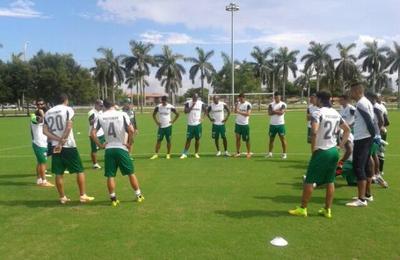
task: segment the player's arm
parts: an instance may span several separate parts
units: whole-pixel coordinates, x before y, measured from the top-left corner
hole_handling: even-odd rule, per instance
[[[135,130],[132,124],[131,124],[127,126],[127,131],[128,135],[127,142],[125,145],[128,149],[130,153],[131,150],[132,144],[133,143],[133,139],[135,131]]]
[[[225,103],[224,108],[227,113],[227,114],[224,120],[223,119],[224,124],[228,119],[230,115],[230,110],[226,104]]]
[[[286,110],[286,106],[284,105],[282,105],[280,109],[274,112],[276,113],[274,114],[281,115],[285,114]]]
[[[373,123],[373,119],[371,117],[369,113],[362,109],[358,107],[357,108],[359,112],[363,118],[369,132],[372,137],[376,137],[374,136],[378,133],[376,133],[376,130]]]
[[[348,139],[350,134],[350,130],[351,130],[347,123],[342,119],[340,119],[340,123],[339,126],[343,131],[343,133],[340,144],[340,148],[344,149],[345,148],[348,141]]]
[[[43,134],[47,136],[48,138],[48,139],[60,142],[62,139],[59,137],[55,135],[50,131],[46,122],[46,120],[43,126]]]
[[[98,130],[102,127],[101,126],[99,122],[100,121],[97,121],[96,126],[92,128],[90,135],[92,140],[95,142],[98,147],[103,149],[105,148],[105,144],[102,144],[98,138],[97,135]]]
[[[275,114],[275,111],[273,111],[271,103],[268,107],[268,115],[270,115],[270,116]]]
[[[210,113],[211,111],[211,106],[208,106],[206,116],[207,114],[207,116],[211,122],[212,122],[216,121],[211,117]]]
[[[158,121],[156,114],[157,116],[158,111],[158,107],[155,107],[155,108],[152,115],[154,121],[159,127],[160,125],[159,119]]]
[[[38,116],[36,117],[37,123],[43,123],[44,121],[44,111],[42,109],[38,109],[37,112],[38,112]]]
[[[311,121],[311,150],[312,154],[314,152],[316,148],[315,147],[316,145],[317,133],[319,129],[319,120],[317,120],[314,118],[312,118]]]
[[[135,130],[136,133],[138,131],[138,127],[136,117],[136,115],[134,111],[133,112],[132,124]]]
[[[177,108],[172,108],[171,111],[175,115],[174,118],[171,122],[171,124],[174,124],[177,120],[179,117],[179,112],[175,109]]]
[[[244,112],[238,111],[237,113],[241,115],[246,117],[250,116],[251,112],[251,106],[249,105],[248,104],[246,112]]]
[[[311,109],[307,108],[306,113],[306,120],[309,121],[311,120],[311,115],[310,110]]]
[[[184,111],[186,115],[187,114],[191,112],[196,103],[197,102],[193,102],[191,106],[189,108],[189,103],[187,103],[189,102],[185,103]]]
[[[88,117],[89,125],[92,126],[93,126],[95,122],[95,114],[93,113]]]

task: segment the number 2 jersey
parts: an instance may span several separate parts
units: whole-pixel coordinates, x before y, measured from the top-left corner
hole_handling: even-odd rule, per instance
[[[61,104],[54,107],[47,111],[45,115],[44,122],[47,126],[50,132],[55,136],[62,137],[65,131],[67,124],[67,122],[72,120],[74,116],[74,112],[72,108],[68,106]],[[72,128],[63,147],[67,148],[71,148],[76,147],[76,143],[74,137]],[[51,140],[52,146],[57,146],[59,142],[55,140]]]
[[[116,109],[111,109],[106,111],[101,115],[99,115],[97,123],[96,122],[95,126],[98,131],[101,127],[104,130],[104,134],[106,142],[106,149],[115,148],[119,148],[128,151],[127,147],[123,144],[126,144],[127,140],[128,127],[132,124],[129,117],[125,112],[114,110]]]
[[[344,121],[340,114],[336,110],[332,108],[327,107],[323,107],[316,111],[312,115],[311,122],[314,123],[314,122],[319,124],[319,127],[317,133],[315,147],[322,150],[327,150],[333,147],[336,147],[337,143],[337,137],[338,129],[339,125],[343,123]]]

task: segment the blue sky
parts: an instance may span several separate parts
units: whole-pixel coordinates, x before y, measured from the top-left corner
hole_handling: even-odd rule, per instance
[[[72,53],[77,61],[85,67],[91,67],[98,47],[106,47],[113,48],[116,54],[129,54],[128,42],[133,39],[151,42],[155,44],[154,54],[159,54],[161,45],[168,44],[175,51],[187,56],[194,56],[194,47],[200,46],[207,50],[215,49],[216,53],[212,61],[218,69],[221,65],[220,51],[230,52],[230,19],[225,7],[230,1],[220,0],[81,0],[56,1],[52,0],[0,0],[0,42],[4,46],[0,50],[0,59],[7,60],[14,53],[22,52],[25,41],[28,42],[28,58],[41,49],[53,52]],[[400,6],[400,0],[245,0],[238,1],[241,11],[235,14],[236,58],[250,60],[249,54],[253,46],[270,47],[288,46],[293,49],[299,49],[302,55],[306,52],[307,46],[311,40],[332,43],[331,54],[336,55],[335,45],[339,41],[346,43],[356,42],[358,50],[362,48],[362,43],[376,38],[380,44],[391,45],[393,41],[400,41],[400,17],[398,13]],[[151,78],[152,85],[156,86],[157,82]],[[185,85],[192,86],[186,78]]]

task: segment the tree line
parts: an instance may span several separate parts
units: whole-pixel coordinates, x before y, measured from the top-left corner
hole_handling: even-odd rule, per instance
[[[71,55],[52,54],[40,51],[28,61],[21,60],[21,55],[13,55],[10,61],[6,63],[0,62],[0,102],[20,100],[27,96],[31,98],[41,96],[51,100],[61,91],[69,93],[77,103],[88,103],[97,97],[115,100],[121,93],[121,86],[126,85],[131,91],[136,90],[138,106],[142,108],[145,104],[145,95],[153,67],[156,78],[174,103],[186,71],[184,63],[191,65],[187,74],[194,85],[196,78],[200,80],[200,93],[205,99],[204,90],[205,83],[211,85],[214,93],[231,93],[231,59],[225,52],[220,53],[224,65],[217,71],[210,60],[216,53],[212,50],[208,51],[196,46],[196,57],[189,57],[173,52],[169,46],[163,46],[161,54],[152,54],[154,44],[133,40],[129,42],[130,54],[116,55],[112,48],[101,48],[97,50],[100,57],[94,59],[95,66],[89,69],[83,68],[77,64]],[[311,41],[307,53],[300,57],[300,50],[291,50],[285,46],[275,49],[255,46],[251,52],[251,61],[234,61],[235,73],[235,88],[237,92],[260,92],[266,88],[268,92],[275,90],[281,91],[284,99],[287,93],[297,95],[317,91],[321,88],[328,89],[336,94],[343,93],[352,81],[361,81],[374,92],[391,91],[392,84],[390,74],[396,73],[398,80],[396,84],[400,85],[400,44],[393,42],[393,48],[378,45],[377,41],[366,42],[358,55],[353,52],[357,44],[345,45],[339,42],[336,46],[340,57],[332,57],[329,52],[333,45]],[[297,69],[299,61],[305,64],[302,70]],[[295,79],[291,82],[290,75]]]

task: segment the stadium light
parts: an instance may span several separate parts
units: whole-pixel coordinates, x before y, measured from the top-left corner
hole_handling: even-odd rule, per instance
[[[235,95],[234,82],[234,38],[234,12],[239,11],[239,7],[238,5],[234,3],[231,3],[225,7],[226,11],[231,12],[231,63],[232,69],[231,67],[232,73],[231,77],[232,91],[232,107],[234,107],[235,102],[235,98],[234,93]]]

